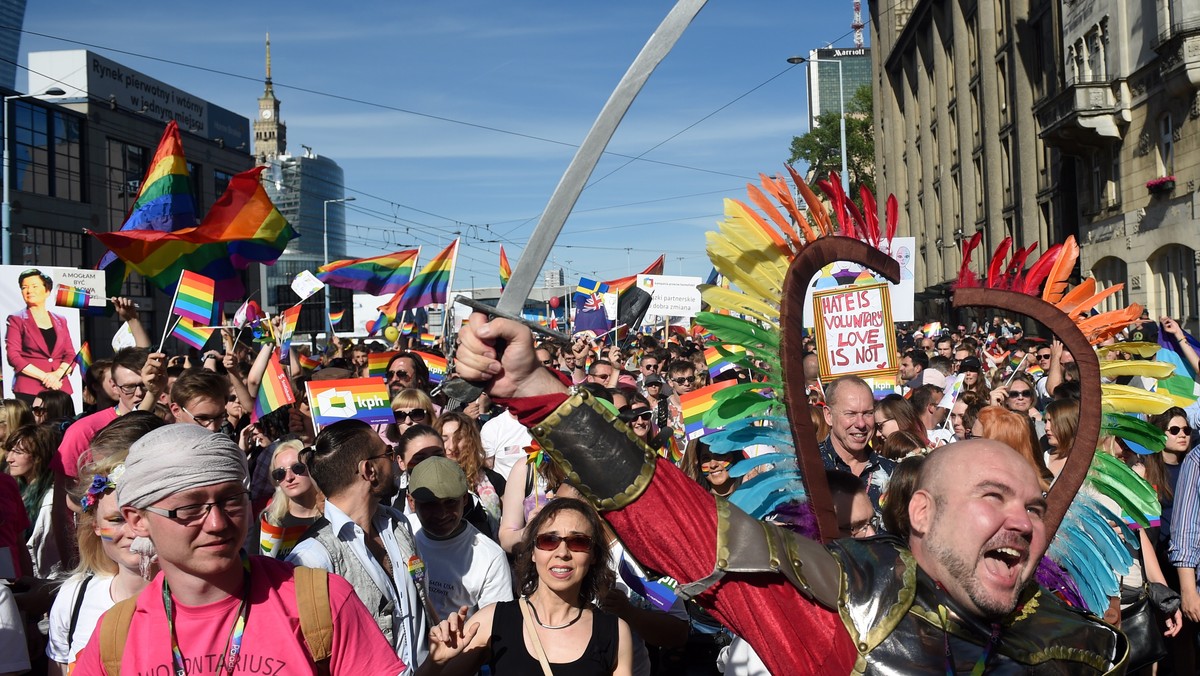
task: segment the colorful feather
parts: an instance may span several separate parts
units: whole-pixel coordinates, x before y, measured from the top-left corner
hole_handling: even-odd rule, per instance
[[[787,244],[779,233],[767,223],[759,214],[744,203],[738,200],[725,198],[725,212],[728,220],[740,220],[749,224],[756,228],[755,234],[762,234],[777,249],[780,255],[787,257],[792,253]]]
[[[1055,305],[1063,312],[1069,313],[1073,310],[1080,304],[1096,294],[1096,283],[1094,278],[1088,277],[1079,284],[1069,289]]]
[[[798,234],[781,214],[777,206],[773,204],[767,195],[755,185],[747,183],[747,192],[749,199],[775,224],[776,228],[788,238],[792,252],[798,249],[803,245]],[[765,186],[771,180],[760,174],[761,178]]]
[[[986,288],[1003,288],[1002,280],[1003,280],[1002,272],[1005,261],[1012,243],[1012,237],[1006,236],[1001,241],[994,252],[988,268],[986,284]]]
[[[1100,372],[1102,377],[1112,379],[1124,376],[1139,376],[1160,380],[1172,376],[1176,369],[1175,365],[1167,362],[1138,360],[1102,360],[1100,364]]]
[[[977,231],[966,244],[963,249],[963,261],[961,265],[959,274],[955,284],[956,287],[974,287],[979,285],[978,278],[970,268],[973,253],[977,247],[981,244],[983,235],[982,231]]]
[[[1056,536],[1050,545],[1049,556],[1064,569],[1076,584],[1088,609],[1095,613],[1102,613],[1108,606],[1108,598],[1119,594],[1119,575],[1123,575],[1133,563],[1133,557],[1110,523],[1121,523],[1122,519],[1094,499],[1080,492],[1072,502]]]
[[[889,247],[895,236],[898,222],[899,211],[898,206],[898,202],[894,194],[889,194],[886,202],[885,213],[886,221],[886,237]]]
[[[824,204],[791,165],[786,165],[796,187],[803,198],[809,210],[809,215],[817,224],[820,229],[820,236],[828,236],[833,234],[833,229],[828,212]]]
[[[1073,309],[1067,313],[1073,319],[1077,319],[1085,313],[1089,312],[1106,299],[1124,288],[1124,283],[1114,285],[1103,290],[1082,301]]]
[[[881,237],[878,218],[878,206],[875,197],[866,185],[860,185],[860,195],[862,203],[862,214],[864,221],[864,229],[866,232],[866,241],[876,248],[879,247]]]
[[[858,238],[854,225],[849,219],[845,206],[847,198],[844,192],[837,172],[831,172],[829,178],[825,180],[818,180],[817,185],[830,201],[834,214],[837,219],[840,234],[854,238]]]
[[[1104,452],[1096,452],[1088,477],[1088,483],[1121,506],[1123,512],[1144,528],[1149,527],[1147,516],[1161,516],[1161,506],[1154,488],[1122,461]]]
[[[1043,300],[1053,304],[1062,299],[1069,286],[1068,280],[1073,271],[1079,255],[1079,248],[1074,236],[1070,236],[1062,245],[1062,249],[1058,255],[1046,278],[1046,283],[1042,293]]]
[[[1096,352],[1102,356],[1112,351],[1119,351],[1134,354],[1145,359],[1154,358],[1162,347],[1158,343],[1129,341],[1096,347]]]
[[[806,243],[813,241],[819,236],[808,220],[799,209],[795,199],[786,181],[782,178],[771,178],[760,173],[763,185],[786,210],[793,221],[800,230]]]
[[[1041,285],[1062,252],[1063,244],[1055,244],[1048,249],[1030,268],[1026,276],[1020,291],[1027,295],[1038,296]]]
[[[1002,288],[1017,291],[1020,289],[1020,278],[1029,255],[1036,249],[1039,243],[1035,242],[1027,247],[1016,251],[1005,272]]]
[[[1143,307],[1135,303],[1128,307],[1095,315],[1078,321],[1077,325],[1091,344],[1095,345],[1119,333],[1131,324],[1139,320]]]
[[[1156,426],[1134,416],[1121,413],[1105,413],[1102,418],[1101,432],[1136,444],[1140,449],[1151,453],[1162,451],[1165,446],[1166,436],[1164,432]],[[1139,448],[1131,447],[1135,452],[1139,452]]]
[[[743,293],[717,286],[701,285],[699,287],[704,301],[710,305],[753,317],[769,324],[778,330],[779,309],[772,305]]]
[[[1115,411],[1127,413],[1137,413],[1151,415],[1161,414],[1174,405],[1174,401],[1166,395],[1147,391],[1140,388],[1123,385],[1111,384],[1102,384],[1102,406],[1105,411]]]

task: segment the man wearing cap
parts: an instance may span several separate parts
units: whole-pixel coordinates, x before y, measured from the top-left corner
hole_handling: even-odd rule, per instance
[[[423,662],[428,652],[425,594],[425,567],[416,549],[407,521],[400,512],[380,504],[397,493],[395,448],[389,447],[368,424],[355,420],[346,420],[327,426],[318,434],[314,446],[302,451],[299,457],[326,498],[323,518],[318,520],[285,560],[292,563],[327,570],[347,578],[402,661],[411,667]]]
[[[138,596],[126,602],[135,606],[120,656],[122,674],[182,673],[208,675],[228,673],[315,673],[300,627],[293,566],[267,558],[239,555],[252,514],[246,490],[247,472],[244,454],[231,439],[194,425],[170,425],[151,431],[132,445],[115,493],[128,527],[137,537],[131,548],[147,557],[156,555],[162,573]],[[381,635],[346,580],[329,575],[328,588],[332,627],[331,674],[399,674],[407,669]],[[108,673],[101,659],[101,637],[110,615],[118,615],[120,606],[105,616],[75,663],[73,674],[91,676]]]
[[[409,495],[421,527],[415,536],[418,551],[428,570],[429,602],[439,617],[446,618],[466,606],[471,614],[489,604],[513,599],[511,574],[505,553],[499,546],[463,518],[464,510],[471,502],[465,474],[456,462],[445,457],[434,457],[426,459],[410,472]]]

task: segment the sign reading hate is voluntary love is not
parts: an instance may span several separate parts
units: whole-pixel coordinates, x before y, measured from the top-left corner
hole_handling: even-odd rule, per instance
[[[898,370],[894,328],[888,287],[885,283],[842,287],[813,293],[813,313],[816,318],[816,335],[820,377],[825,381],[845,375],[884,377],[894,376]]]

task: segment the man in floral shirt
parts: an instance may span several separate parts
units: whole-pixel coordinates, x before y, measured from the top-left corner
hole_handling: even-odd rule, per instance
[[[871,448],[869,442],[875,432],[874,402],[872,389],[862,379],[852,376],[842,376],[826,386],[826,406],[824,410],[825,418],[830,427],[830,435],[818,445],[826,468],[846,471],[859,477],[867,487],[867,491],[877,513],[881,513],[880,498],[885,491],[896,462],[879,455]]]

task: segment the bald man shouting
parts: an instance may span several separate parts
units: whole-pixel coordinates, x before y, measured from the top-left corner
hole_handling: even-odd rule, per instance
[[[908,508],[912,531],[906,540],[889,534],[862,540],[839,540],[825,546],[756,520],[687,479],[675,466],[641,445],[585,391],[568,398],[567,387],[536,361],[528,328],[476,314],[460,334],[457,370],[466,379],[487,381],[493,398],[515,410],[553,460],[563,466],[583,495],[598,507],[637,560],[680,581],[679,592],[698,601],[757,650],[772,673],[869,674],[977,673],[1098,674],[1123,673],[1129,645],[1123,635],[1094,616],[1070,608],[1036,585],[1032,576],[1047,545],[1043,516],[1046,506],[1035,472],[1012,448],[986,439],[948,445],[929,455]]]

